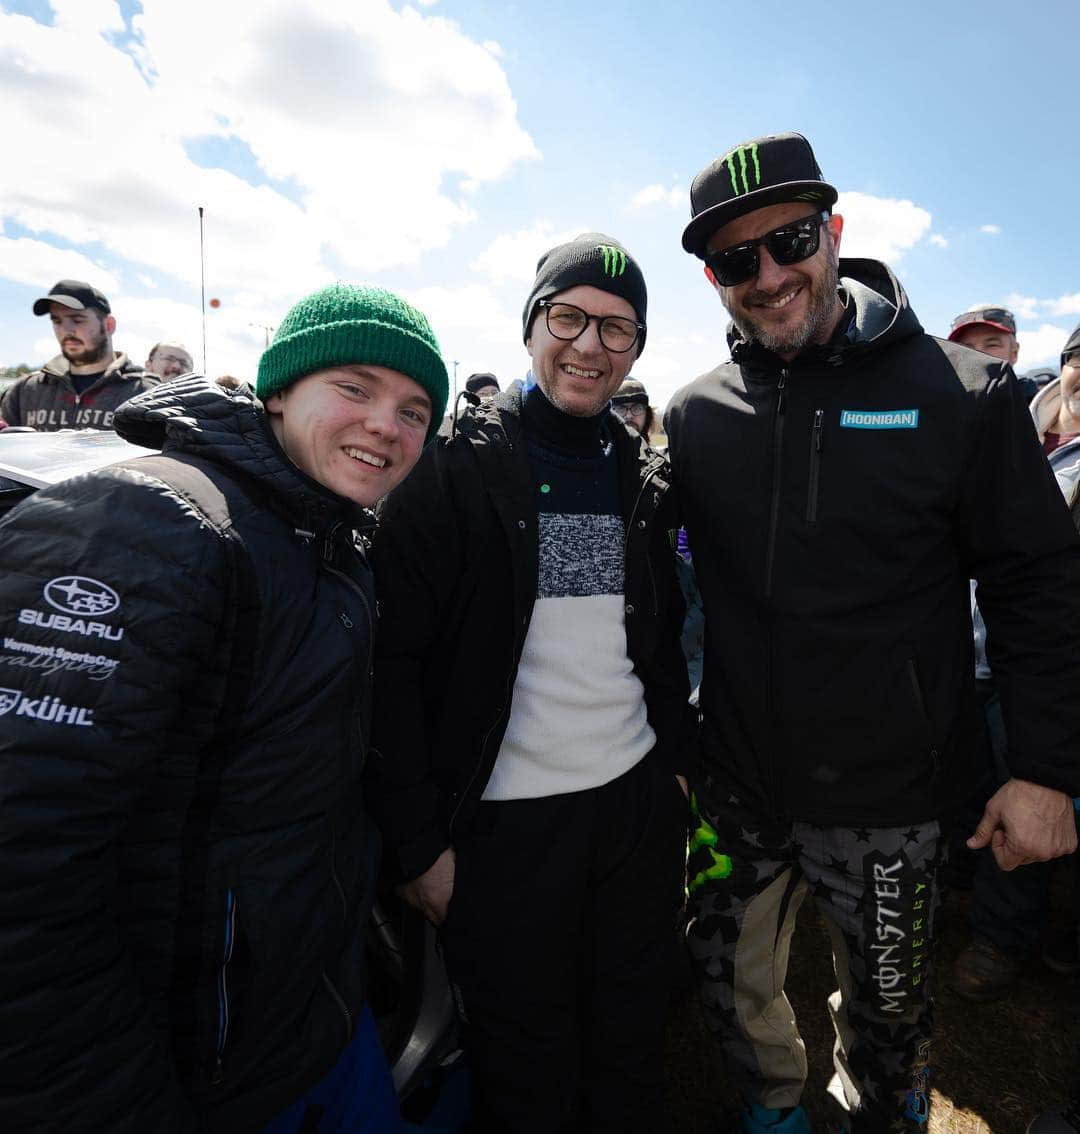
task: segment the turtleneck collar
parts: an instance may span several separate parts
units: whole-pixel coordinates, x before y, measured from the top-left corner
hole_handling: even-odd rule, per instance
[[[552,403],[538,386],[533,386],[523,398],[521,415],[523,432],[527,438],[568,453],[590,457],[600,455],[610,440],[610,434],[607,422],[610,412],[607,404],[597,415],[582,417],[567,414]]]

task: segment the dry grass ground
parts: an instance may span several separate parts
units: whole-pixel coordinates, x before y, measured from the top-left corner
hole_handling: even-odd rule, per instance
[[[966,914],[968,895],[952,893],[945,904],[937,966],[936,1033],[932,1064],[934,1093],[929,1134],[1022,1134],[1032,1115],[1063,1098],[1076,1072],[1075,1046],[1080,1036],[1080,981],[1055,976],[1034,960],[1012,992],[998,1003],[974,1006],[958,998],[942,979],[967,941]],[[677,1007],[669,1030],[667,1067],[669,1134],[724,1134],[736,1099],[723,1069],[718,1050],[705,1028],[692,994]],[[832,1031],[824,1003],[833,986],[826,932],[809,904],[802,912],[793,947],[788,987],[806,1043],[811,1073],[803,1101],[818,1132],[836,1130],[835,1119],[825,1104],[825,1085],[831,1072]]]

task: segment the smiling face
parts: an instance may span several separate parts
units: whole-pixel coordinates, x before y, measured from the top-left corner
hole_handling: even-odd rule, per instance
[[[56,337],[63,355],[68,361],[73,372],[92,372],[96,369],[103,369],[111,363],[114,357],[111,340],[111,335],[115,328],[115,320],[112,315],[105,315],[93,308],[73,309],[63,304],[51,302],[49,306],[49,314]]]
[[[817,252],[807,260],[785,266],[776,264],[764,244],[758,247],[759,269],[756,276],[731,288],[715,285],[727,310],[742,334],[789,361],[810,344],[827,342],[844,311],[838,296],[838,253],[843,224],[842,217],[833,214],[825,224]],[[712,234],[706,244],[709,251],[718,251],[757,238],[808,215],[806,203],[792,202],[764,207],[734,219]]]
[[[339,496],[370,507],[402,481],[415,464],[423,447],[432,413],[430,398],[421,385],[401,372],[380,366],[355,364],[315,371],[267,399],[266,406],[274,433],[286,454],[300,470]]]
[[[630,371],[639,351],[639,344],[622,353],[610,351],[600,341],[597,320],[591,320],[578,338],[572,341],[558,339],[548,331],[544,309],[537,309],[526,345],[532,360],[533,373],[542,391],[555,406],[572,416],[589,417],[602,411]],[[637,321],[636,311],[628,301],[590,285],[579,285],[551,297],[551,301],[575,305],[591,316],[616,316]]]
[[[1073,432],[1080,423],[1080,352],[1070,356],[1062,368],[1060,378],[1061,408],[1059,416],[1059,423],[1062,427],[1058,432]]]

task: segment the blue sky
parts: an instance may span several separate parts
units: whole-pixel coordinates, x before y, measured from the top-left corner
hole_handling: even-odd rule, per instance
[[[1020,369],[1052,361],[1080,315],[1076,63],[1080,8],[1074,1],[872,4],[839,1],[826,7],[775,3],[497,3],[486,0],[436,0],[409,5],[383,0],[296,0],[280,5],[248,5],[229,0],[0,0],[0,141],[0,363],[39,363],[55,351],[45,322],[30,315],[31,301],[62,276],[86,277],[110,294],[119,325],[115,344],[140,360],[157,337],[180,336],[201,356],[197,205],[206,206],[207,294],[222,301],[208,316],[208,370],[253,376],[264,334],[305,291],[335,278],[372,281],[402,291],[427,311],[457,376],[492,369],[505,381],[525,371],[519,312],[539,253],[559,239],[593,228],[620,238],[643,264],[650,292],[648,348],[634,368],[661,407],[677,387],[724,358],[725,311],[679,243],[693,174],[736,143],[770,132],[806,133],[847,217],[842,253],[885,257],[894,267],[926,329],[941,334],[956,313],[977,302],[1007,302],[1020,316]]]

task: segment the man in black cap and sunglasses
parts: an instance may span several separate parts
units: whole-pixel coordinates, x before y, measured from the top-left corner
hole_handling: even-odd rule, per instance
[[[523,311],[523,339],[531,359],[531,380],[468,408],[420,460],[412,482],[386,500],[373,553],[382,616],[377,650],[372,791],[388,858],[410,900],[438,927],[463,1022],[474,1085],[475,1134],[575,1131],[652,1134],[662,1128],[662,1037],[683,886],[688,808],[685,779],[697,732],[680,644],[683,609],[673,553],[676,518],[666,460],[612,416],[609,404],[646,342],[646,288],[640,266],[619,241],[588,232],[543,254]]]
[[[720,1036],[742,1088],[746,1131],[807,1131],[809,1124],[799,1102],[806,1075],[805,1052],[783,987],[794,920],[804,897],[812,895],[830,932],[839,989],[829,1000],[838,1038],[831,1090],[856,1132],[919,1130],[929,1120],[930,973],[944,818],[969,783],[975,715],[968,579],[976,578],[1012,745],[1011,778],[989,802],[969,846],[990,846],[1003,869],[1069,852],[1077,845],[1070,797],[1080,791],[1080,656],[1058,627],[1080,617],[1080,544],[1034,433],[1009,364],[924,334],[895,275],[878,261],[839,259],[843,223],[807,140],[796,133],[747,141],[724,154],[695,177],[683,249],[699,257],[729,314],[731,359],[675,395],[667,419],[670,453],[706,612],[705,668],[701,690],[703,775],[694,788],[700,821],[691,839],[689,882],[696,915],[689,932],[708,1020]]]

